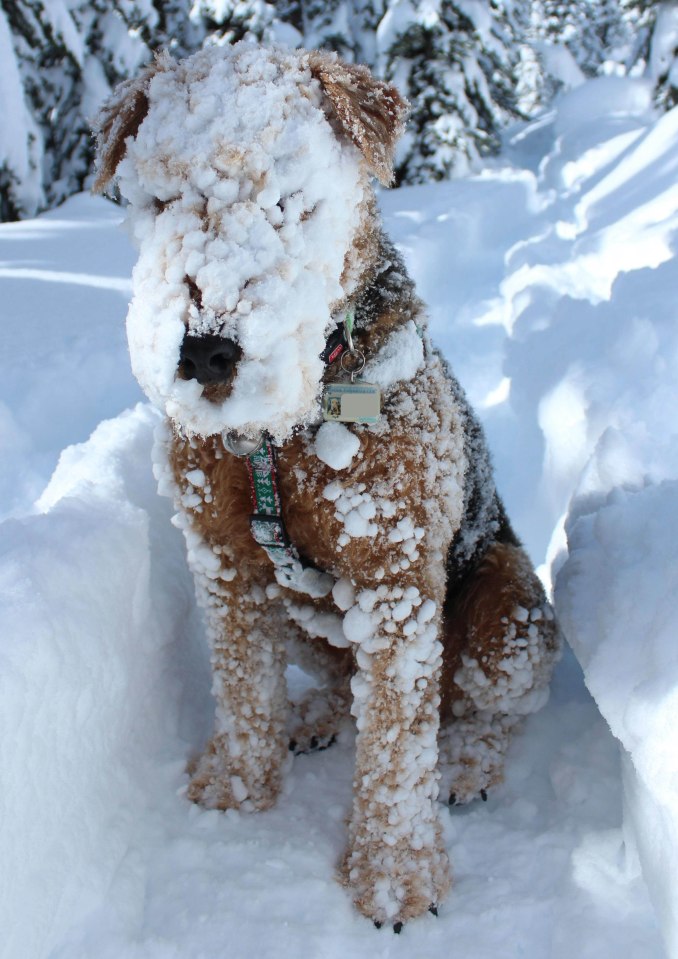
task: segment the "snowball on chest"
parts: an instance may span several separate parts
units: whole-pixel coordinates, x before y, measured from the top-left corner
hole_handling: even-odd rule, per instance
[[[398,383],[411,381],[424,364],[424,340],[414,321],[410,320],[393,331],[393,332],[374,358],[368,359],[364,371],[364,379],[386,389]]]
[[[320,427],[316,435],[314,447],[317,457],[332,469],[337,470],[347,469],[351,464],[360,447],[360,442],[357,436],[341,423],[331,422],[325,422]]]

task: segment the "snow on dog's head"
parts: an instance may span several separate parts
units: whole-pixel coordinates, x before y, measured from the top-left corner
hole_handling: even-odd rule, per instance
[[[392,151],[406,108],[394,88],[373,79],[366,68],[344,64],[333,55],[265,48],[244,41],[231,47],[209,47],[178,63],[164,54],[141,76],[120,86],[103,109],[99,126],[99,189],[115,176],[130,205],[129,214],[141,255],[134,272],[134,296],[128,315],[128,334],[133,370],[146,394],[186,433],[203,436],[232,431],[253,437],[263,429],[279,440],[317,415],[325,340],[365,267],[365,233],[369,231],[371,198],[370,175],[389,183]]]

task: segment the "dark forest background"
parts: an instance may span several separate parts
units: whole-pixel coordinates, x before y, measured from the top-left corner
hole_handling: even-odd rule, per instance
[[[2,0],[0,11],[0,220],[22,219],[57,204],[88,185],[92,162],[91,121],[115,83],[134,74],[160,48],[181,57],[205,44],[228,44],[247,36],[293,46],[332,48],[348,60],[367,63],[378,76],[395,82],[412,104],[412,118],[397,157],[397,183],[418,183],[463,175],[500,150],[504,129],[542,113],[559,93],[597,75],[644,75],[653,85],[658,109],[669,109],[678,99],[678,71],[674,39],[678,34],[678,0],[437,0],[241,0],[119,0]]]

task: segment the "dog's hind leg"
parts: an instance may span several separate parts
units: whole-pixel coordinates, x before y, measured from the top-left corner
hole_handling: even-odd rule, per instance
[[[541,585],[524,550],[509,543],[495,543],[455,596],[447,601],[443,640],[445,648],[442,687],[442,722],[439,740],[439,758],[441,774],[441,799],[455,804],[486,796],[486,790],[502,781],[504,761],[511,735],[524,716],[541,708],[548,698],[548,684],[560,649],[558,629]]]
[[[248,566],[240,566],[238,570],[223,561],[219,570],[196,569],[202,552],[189,549],[196,578],[198,599],[205,611],[213,668],[213,691],[216,701],[215,732],[205,751],[194,765],[188,795],[190,799],[209,808],[259,810],[273,806],[281,787],[283,767],[288,751],[286,731],[287,704],[284,645],[281,639],[281,624],[276,607],[270,604],[261,585],[252,579],[248,581]]]
[[[333,744],[338,736],[341,724],[350,714],[350,678],[353,667],[353,654],[351,649],[333,647],[321,636],[311,636],[293,621],[286,623],[286,644],[289,663],[298,667],[318,684],[304,692],[300,698],[291,697],[289,727],[289,749],[296,754],[307,753],[324,749]],[[287,604],[288,616],[291,604]]]

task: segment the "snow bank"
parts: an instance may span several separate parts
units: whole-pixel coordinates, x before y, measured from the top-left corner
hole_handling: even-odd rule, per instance
[[[583,666],[587,684],[624,751],[627,836],[637,843],[649,890],[660,916],[670,956],[678,956],[678,762],[673,739],[678,720],[678,656],[675,639],[678,617],[676,538],[678,531],[678,333],[675,302],[678,267],[674,245],[678,226],[678,109],[657,119],[651,114],[647,87],[640,81],[605,78],[568,94],[555,118],[556,143],[541,167],[539,182],[548,225],[510,250],[502,288],[506,301],[505,325],[511,336],[505,370],[511,381],[510,401],[522,419],[523,440],[517,452],[525,458],[529,489],[539,491],[532,505],[534,526],[555,529],[549,551],[557,575],[555,598],[565,632]],[[580,104],[586,94],[593,101],[587,109]]]
[[[86,445],[65,452],[41,503],[45,513],[0,525],[0,580],[3,596],[3,642],[0,648],[0,724],[5,732],[0,742],[2,778],[0,926],[3,930],[2,957],[43,957],[73,924],[84,920],[101,901],[115,878],[134,887],[140,873],[133,847],[143,817],[156,796],[177,789],[173,783],[183,766],[182,736],[195,736],[202,710],[194,702],[191,716],[184,711],[192,684],[178,683],[179,668],[199,674],[200,654],[186,661],[191,632],[192,588],[184,571],[181,536],[169,525],[165,502],[157,499],[148,455],[156,416],[144,407],[99,427]],[[186,647],[182,653],[174,645],[180,635]]]
[[[558,579],[557,600],[563,625],[584,668],[587,683],[610,727],[625,749],[626,810],[637,841],[645,875],[663,924],[670,956],[678,955],[678,753],[674,740],[678,719],[678,553],[678,481],[669,481],[634,491],[616,489],[597,506],[576,501],[567,521],[569,557]]]
[[[131,291],[130,275],[135,254],[120,227],[121,211],[103,199],[79,195],[37,220],[0,224],[0,268],[3,370],[0,379],[0,518],[25,513],[43,489],[55,467],[61,450],[70,444],[85,441],[97,424],[143,398],[130,370],[124,330],[124,316]]]

